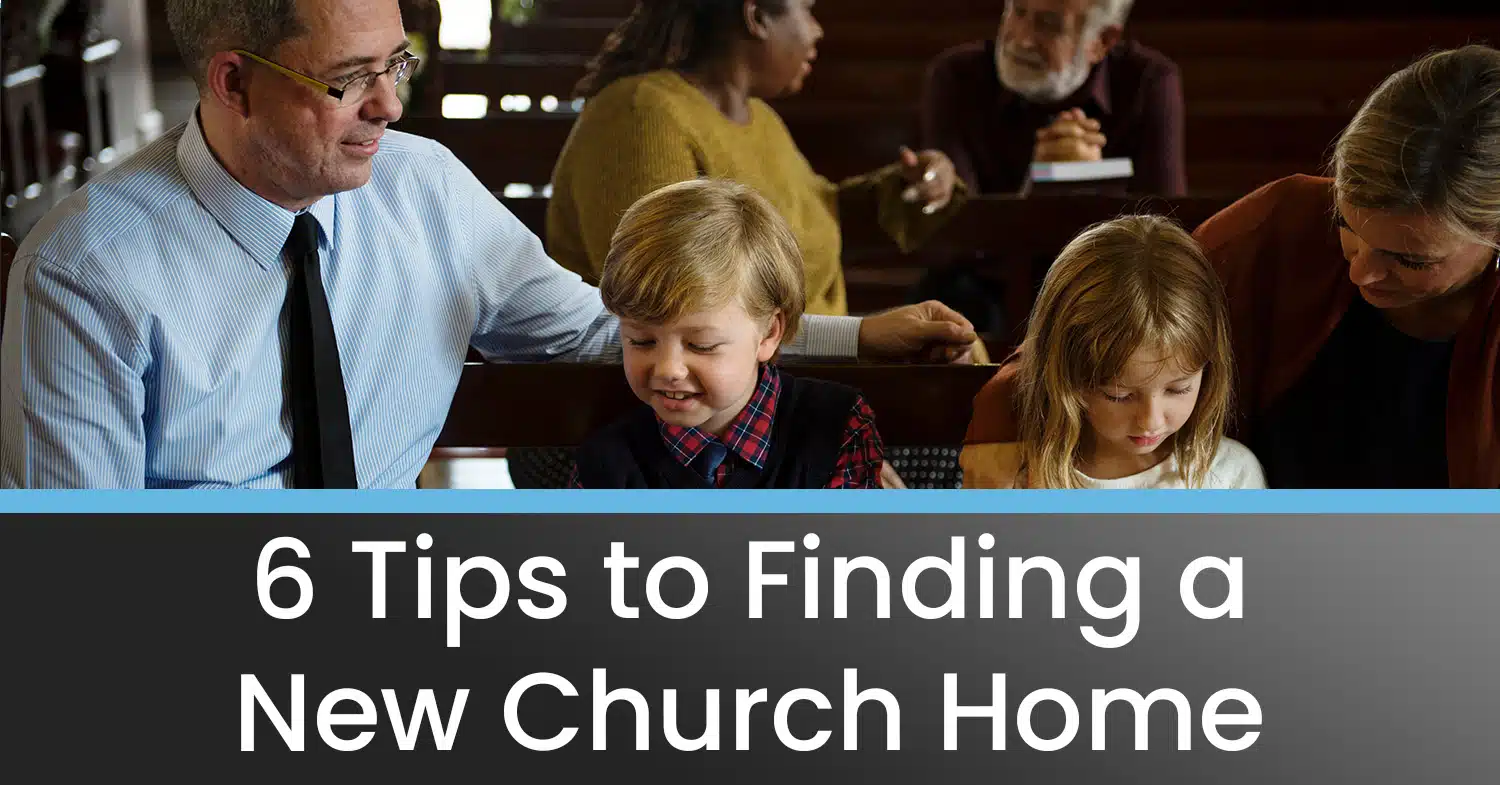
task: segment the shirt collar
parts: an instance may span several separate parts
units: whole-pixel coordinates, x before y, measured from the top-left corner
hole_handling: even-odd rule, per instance
[[[672,425],[658,419],[659,431],[664,442],[675,459],[684,466],[689,466],[707,444],[713,441],[721,441],[731,453],[758,469],[763,469],[770,447],[770,436],[780,391],[779,372],[772,364],[761,365],[757,388],[745,406],[731,422],[722,440],[718,440],[710,434],[697,428]]]
[[[280,267],[281,254],[292,229],[294,214],[254,193],[230,175],[207,144],[195,109],[177,146],[177,158],[181,172],[197,200],[249,256],[264,269]],[[335,198],[326,196],[307,210],[318,220],[325,241],[330,240],[335,214]]]
[[[991,74],[998,92],[998,101],[1001,108],[1006,109],[1014,106],[1024,108],[1036,107],[1060,111],[1073,107],[1094,108],[1101,116],[1113,113],[1108,67],[1110,60],[1108,54],[1094,67],[1085,82],[1071,95],[1052,105],[1034,104],[1000,82],[996,64],[997,42],[992,38],[987,44],[987,61],[992,64]]]

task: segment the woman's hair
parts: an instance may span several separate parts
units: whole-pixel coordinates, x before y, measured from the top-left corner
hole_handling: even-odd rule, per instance
[[[1472,45],[1428,55],[1389,77],[1370,95],[1336,143],[1331,166],[1338,198],[1358,208],[1384,210],[1418,210],[1430,214],[1460,235],[1495,248],[1500,225],[1500,51],[1484,46]]]
[[[1142,215],[1117,219],[1090,227],[1068,244],[1050,268],[1037,299],[1021,350],[1017,381],[1020,414],[1021,472],[1031,487],[1081,488],[1077,472],[1084,441],[1086,394],[1116,379],[1138,348],[1157,350],[1190,372],[1203,367],[1200,393],[1193,413],[1175,435],[1172,450],[1188,487],[1198,487],[1205,482],[1230,412],[1233,366],[1227,313],[1222,286],[1197,243],[1177,223],[1163,217]]]
[[[586,98],[593,96],[618,79],[655,70],[692,67],[719,54],[742,26],[744,0],[637,0],[631,14],[608,35],[600,51],[588,64],[586,74],[575,87],[575,96]],[[757,0],[757,7],[776,17],[786,10],[786,0]]]
[[[803,261],[796,238],[774,207],[750,187],[723,179],[699,179],[668,185],[641,198],[626,211],[616,229],[605,260],[600,289],[605,308],[618,316],[650,324],[666,324],[694,311],[717,309],[737,300],[755,321],[768,321],[778,310],[785,319],[783,343],[795,336],[805,305]]]

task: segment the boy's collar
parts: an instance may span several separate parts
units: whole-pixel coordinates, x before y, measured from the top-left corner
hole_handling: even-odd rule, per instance
[[[770,450],[770,437],[780,393],[780,373],[773,363],[761,364],[756,388],[745,407],[734,417],[721,440],[698,428],[674,426],[657,418],[659,433],[675,460],[688,467],[706,444],[718,440],[741,459],[762,470]]]

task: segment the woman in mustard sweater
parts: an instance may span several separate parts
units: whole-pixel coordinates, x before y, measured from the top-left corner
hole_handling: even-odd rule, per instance
[[[877,196],[880,223],[904,251],[924,240],[962,201],[963,188],[949,159],[942,152],[902,150],[895,164],[837,185],[817,175],[799,151],[778,114],[762,100],[797,92],[810,70],[823,31],[811,14],[812,0],[640,0],[629,17],[608,38],[577,89],[588,100],[556,164],[547,218],[548,251],[559,263],[596,283],[619,216],[638,198],[665,185],[701,176],[732,179],[754,188],[775,206],[792,228],[804,254],[808,313],[844,315],[848,310],[842,267],[837,197],[846,189],[871,189]]]

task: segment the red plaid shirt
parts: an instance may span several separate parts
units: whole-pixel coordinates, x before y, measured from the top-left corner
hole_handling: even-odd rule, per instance
[[[745,407],[731,422],[721,442],[729,452],[715,472],[715,487],[723,488],[738,465],[747,464],[761,470],[770,451],[770,436],[780,392],[780,373],[773,365],[764,365],[761,370],[758,386]],[[826,488],[879,488],[880,472],[883,462],[883,445],[874,423],[874,414],[861,395],[851,410],[833,474]],[[690,468],[705,446],[717,438],[699,428],[674,426],[658,419],[659,430],[664,443],[678,462]],[[575,468],[570,486],[581,489]]]

